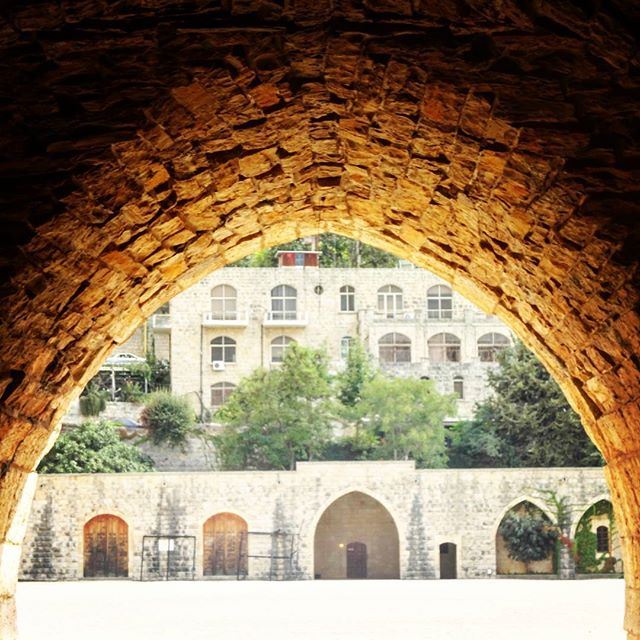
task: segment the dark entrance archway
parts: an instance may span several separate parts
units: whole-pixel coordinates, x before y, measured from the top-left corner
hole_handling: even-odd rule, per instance
[[[640,637],[640,453],[640,327],[638,161],[637,3],[631,0],[608,3],[392,3],[371,0],[361,3],[215,3],[109,4],[43,1],[35,9],[29,2],[8,4],[2,18],[2,80],[7,89],[0,159],[2,235],[0,257],[0,572],[0,619],[13,620],[15,569],[39,459],[52,443],[67,407],[113,348],[160,305],[206,273],[265,246],[330,229],[392,251],[444,277],[478,306],[501,317],[553,373],[604,455],[625,556],[628,608],[625,624],[632,638]]]
[[[439,545],[439,555],[440,577],[442,579],[457,579],[457,546],[453,543],[443,543]]]
[[[367,548],[366,544],[359,542],[351,542],[346,544],[346,562],[347,566],[346,575],[347,579],[365,579],[368,577],[367,570]]]

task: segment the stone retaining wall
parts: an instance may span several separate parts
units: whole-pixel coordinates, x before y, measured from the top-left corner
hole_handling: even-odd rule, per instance
[[[40,476],[21,562],[21,579],[54,580],[77,579],[83,576],[83,527],[88,520],[99,514],[113,514],[125,519],[129,528],[129,577],[139,577],[143,535],[189,535],[195,537],[195,578],[203,578],[202,526],[209,517],[219,512],[232,512],[244,518],[251,532],[285,531],[296,535],[296,555],[291,567],[283,569],[278,577],[314,577],[314,532],[322,514],[337,498],[355,490],[377,499],[389,512],[397,525],[400,544],[400,577],[420,579],[439,577],[439,545],[446,542],[457,545],[457,575],[461,578],[485,577],[496,574],[496,528],[507,510],[525,499],[537,504],[554,520],[553,510],[545,501],[541,492],[552,489],[569,500],[572,522],[576,522],[591,504],[609,495],[601,468],[437,470],[416,470],[412,462],[323,462],[298,464],[297,471],[60,475]],[[248,578],[264,578],[270,569],[264,561],[250,558]]]

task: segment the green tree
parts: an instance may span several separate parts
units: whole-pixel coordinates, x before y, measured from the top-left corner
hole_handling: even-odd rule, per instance
[[[459,422],[447,428],[449,444],[448,449],[448,468],[482,468],[498,466],[501,459],[501,441],[492,430],[486,428],[476,420],[469,420]]]
[[[151,439],[156,444],[166,444],[172,447],[181,446],[185,443],[189,434],[193,432],[194,417],[194,411],[187,399],[175,396],[166,391],[160,391],[151,395],[141,414],[141,424],[149,429]]]
[[[376,248],[337,234],[326,233],[318,235],[319,264],[323,267],[396,267],[399,260],[393,255]],[[305,239],[297,239],[297,240],[260,251],[231,265],[235,267],[276,267],[278,262],[277,255],[278,251],[295,250],[310,250],[310,243]]]
[[[337,393],[337,397],[341,404],[346,407],[352,408],[359,402],[364,385],[375,377],[376,370],[372,363],[370,356],[359,339],[354,339],[350,345],[346,361],[345,369],[337,376],[338,389]]]
[[[584,432],[577,414],[571,409],[559,387],[535,356],[518,341],[514,347],[502,351],[498,356],[500,367],[488,373],[488,383],[494,394],[476,407],[475,421],[479,427],[499,439],[499,464],[509,467],[534,466],[588,466],[599,465],[603,462],[600,454]]]
[[[524,563],[528,573],[529,571],[529,564],[534,561],[545,560],[553,550],[558,536],[558,531],[534,505],[525,505],[525,509],[521,512],[513,511],[507,514],[500,524],[499,532],[504,539],[509,556],[513,559]]]
[[[379,375],[364,385],[361,399],[357,406],[360,418],[367,426],[369,433],[374,435],[377,442],[373,453],[373,457],[387,459],[414,459],[419,466],[434,468],[446,466],[447,460],[445,438],[444,417],[456,414],[455,395],[441,395],[435,389],[433,381],[420,379],[402,378],[391,378]]]
[[[63,432],[47,455],[43,458],[37,470],[41,473],[103,473],[153,471],[153,462],[135,447],[120,440],[117,426],[105,420],[94,422],[88,421],[73,429]]]
[[[217,454],[223,469],[293,469],[297,460],[310,460],[321,453],[331,437],[334,404],[332,400],[326,355],[320,351],[300,346],[294,343],[287,348],[282,366],[268,371],[261,369],[257,370],[241,382],[216,416],[225,426],[223,432],[214,438]]]

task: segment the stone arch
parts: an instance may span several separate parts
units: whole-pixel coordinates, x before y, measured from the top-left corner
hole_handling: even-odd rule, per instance
[[[13,188],[2,199],[10,229],[1,254],[0,317],[11,319],[0,328],[0,541],[5,559],[18,555],[25,512],[36,483],[31,472],[54,439],[60,418],[105,357],[146,316],[206,273],[265,246],[330,229],[397,253],[439,275],[486,312],[495,313],[542,359],[582,418],[586,430],[604,454],[618,520],[629,558],[639,556],[640,500],[633,488],[640,478],[640,364],[636,356],[640,342],[635,105],[633,2],[591,11],[535,3],[519,9],[505,2],[482,15],[453,6],[389,8],[373,1],[366,17],[354,8],[317,3],[310,14],[293,4],[269,8],[264,30],[253,29],[257,14],[246,16],[231,3],[220,12],[231,28],[190,34],[195,47],[183,46],[182,12],[161,14],[169,26],[158,39],[154,19],[132,20],[117,3],[107,8],[108,20],[123,27],[100,35],[100,47],[92,49],[82,22],[96,17],[91,6],[70,23],[53,2],[43,5],[41,23],[19,2],[7,10],[16,36],[2,42],[12,94],[7,107],[22,125],[10,128],[3,148],[2,179]],[[640,637],[640,569],[629,574],[627,627]],[[13,561],[4,562],[2,605],[12,609]],[[215,63],[204,68],[188,55],[201,45]],[[111,73],[100,73],[105,46],[114,54]],[[75,53],[85,72],[62,62],[64,52]],[[117,100],[122,76],[132,83],[127,99]],[[78,95],[95,96],[89,109],[78,102]],[[93,118],[102,113],[99,135]],[[51,106],[44,119],[39,105]],[[507,24],[516,36],[503,36]],[[21,47],[26,36],[34,49]]]
[[[509,513],[513,512],[517,514],[523,512],[529,505],[533,507],[542,514],[543,518],[551,524],[555,524],[554,519],[547,509],[543,509],[540,505],[528,499],[521,499],[504,511],[496,528],[495,533],[494,541],[496,552],[496,572],[498,575],[513,574],[538,573],[549,574],[553,573],[553,551],[550,551],[546,559],[533,561],[527,564],[510,557],[505,543],[500,531],[500,525]]]
[[[388,509],[380,502],[367,493],[360,491],[349,491],[336,498],[320,512],[313,528],[314,560],[314,576],[318,578],[333,579],[365,578],[380,579],[400,578],[400,555],[399,532],[395,520]]]
[[[605,495],[596,498],[578,513],[579,517],[572,523],[571,536],[575,546],[577,573],[603,573],[622,572],[623,564],[621,542],[615,521],[612,517],[613,505],[609,497]],[[591,541],[586,540],[586,549],[582,546],[585,542],[580,532],[585,530],[590,532],[593,537]],[[596,506],[606,503],[608,513],[596,513]],[[582,559],[590,556],[597,562],[589,562],[583,563]],[[599,548],[602,541],[601,535],[606,541],[603,548]],[[590,519],[585,521],[586,516],[593,510]]]
[[[102,513],[92,517],[83,524],[83,576],[91,578],[96,577],[102,578],[129,577],[129,528],[127,522],[118,516],[108,513]]]
[[[571,525],[570,534],[571,539],[575,538],[575,534],[579,523],[586,511],[599,502],[604,501],[612,503],[611,496],[607,493],[601,493],[580,505],[574,511],[574,520]]]
[[[497,534],[500,524],[507,513],[520,504],[525,502],[530,503],[542,511],[552,524],[556,524],[556,519],[554,514],[550,510],[548,506],[539,498],[526,494],[524,494],[512,500],[503,508],[498,516],[494,518],[493,524],[491,530],[491,539],[494,540]]]

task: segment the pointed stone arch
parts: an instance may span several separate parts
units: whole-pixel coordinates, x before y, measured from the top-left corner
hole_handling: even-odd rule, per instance
[[[314,577],[324,579],[349,579],[353,578],[392,579],[400,577],[400,550],[398,529],[392,515],[382,503],[363,491],[349,491],[334,500],[321,511],[315,525],[313,534],[314,554]]]

